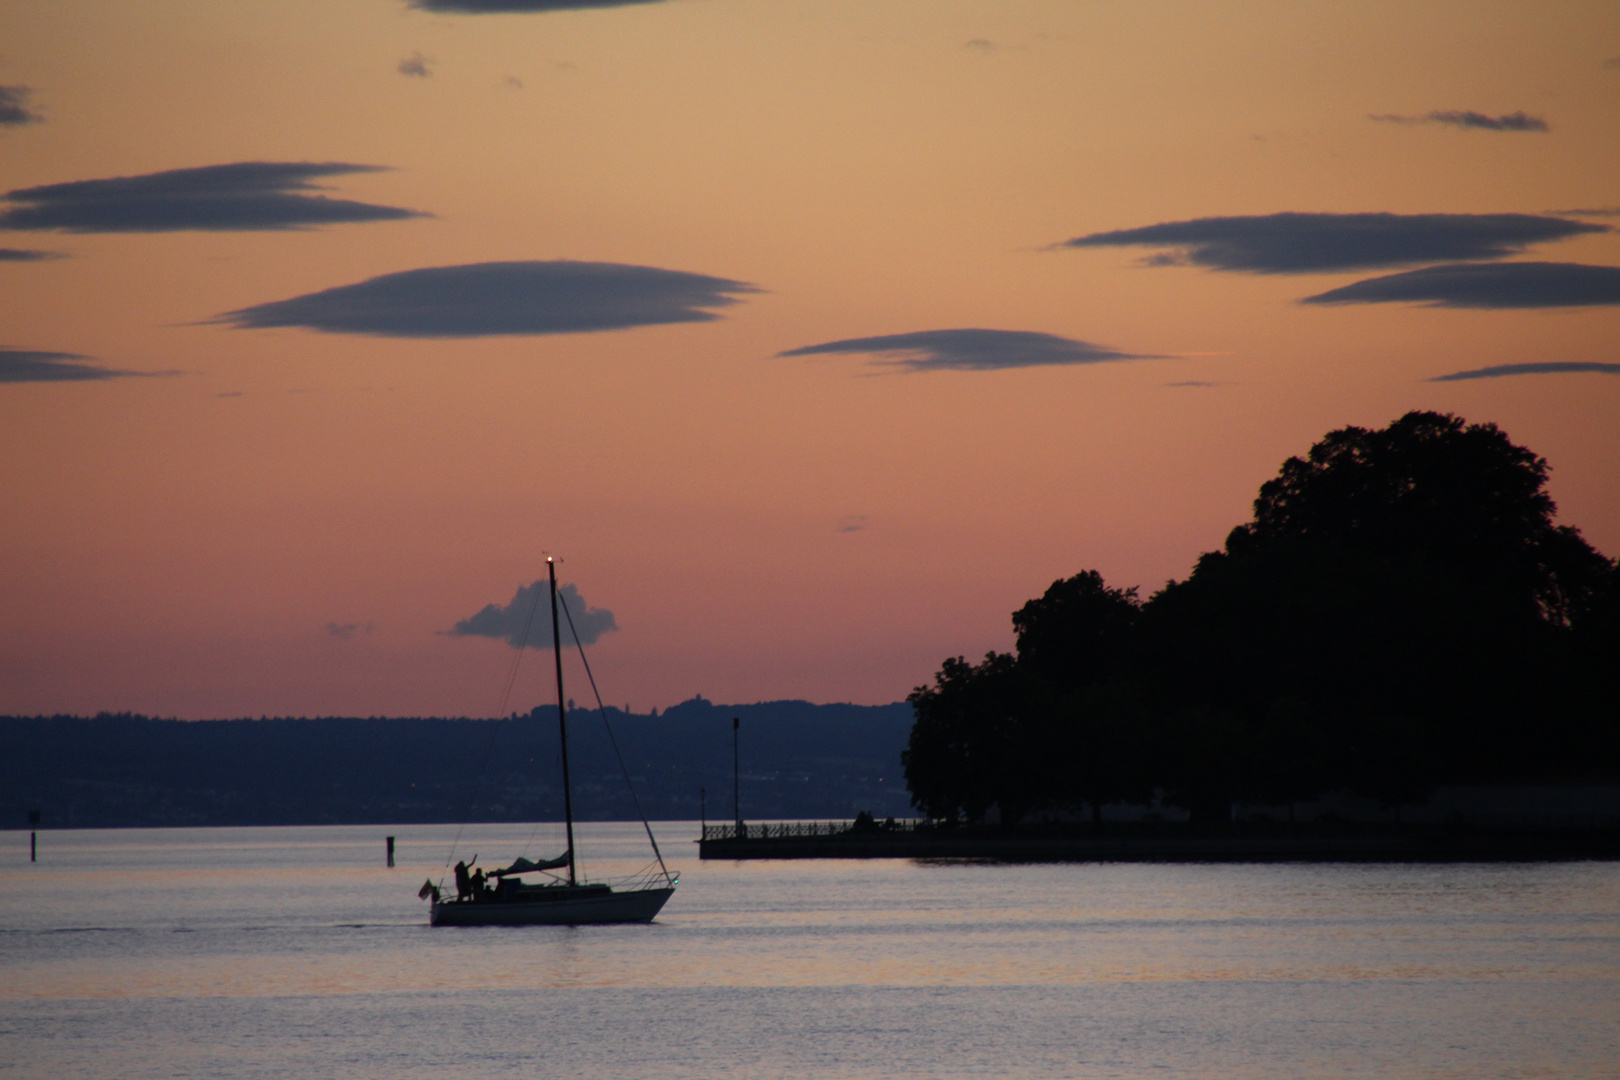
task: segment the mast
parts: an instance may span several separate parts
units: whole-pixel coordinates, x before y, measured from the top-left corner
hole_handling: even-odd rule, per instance
[[[576,884],[576,872],[566,727],[566,701],[564,696],[557,598],[557,586],[554,559],[548,556],[547,561],[549,578],[554,651],[554,657],[563,783],[569,881],[570,887]]]

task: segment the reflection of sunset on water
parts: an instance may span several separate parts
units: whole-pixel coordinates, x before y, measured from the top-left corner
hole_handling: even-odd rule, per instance
[[[1107,1075],[1216,1078],[1469,1075],[1599,1077],[1613,1060],[1620,880],[1612,863],[1457,865],[1222,865],[923,863],[895,860],[697,861],[683,842],[698,826],[694,821],[655,827],[684,880],[676,897],[652,925],[431,929],[415,883],[445,872],[446,851],[550,849],[545,825],[395,826],[43,832],[40,864],[17,860],[19,832],[1,833],[0,1027],[18,1073],[124,1080],[176,1075],[330,1074],[335,1060],[356,1080],[535,1075],[713,1077],[1052,1077],[1107,1064]],[[592,867],[608,877],[641,870],[639,826],[583,824],[578,835]],[[384,833],[399,839],[396,869],[382,866]]]
[[[73,869],[11,870],[0,877],[4,909],[17,913],[1,999],[315,995],[604,987],[980,987],[1114,983],[1508,980],[1520,984],[1615,977],[1612,952],[1620,885],[1605,864],[1557,864],[1528,875],[1511,866],[1464,867],[1045,865],[898,861],[685,862],[679,895],[653,926],[426,931],[426,910],[406,885],[439,872],[454,826],[410,828],[397,869],[379,867],[379,827],[109,831],[47,834],[48,863],[71,862]],[[581,825],[592,867],[604,878],[636,873],[638,825]],[[473,847],[522,844],[533,826],[474,826]],[[133,835],[157,841],[124,848],[119,841]],[[683,826],[660,824],[667,845]]]

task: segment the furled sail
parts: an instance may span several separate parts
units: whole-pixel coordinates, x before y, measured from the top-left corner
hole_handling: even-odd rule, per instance
[[[511,866],[489,872],[490,876],[501,877],[529,872],[554,869],[567,866],[569,862],[569,852],[565,852],[560,856],[553,859],[544,859],[537,861],[532,861],[522,857],[518,857]]]

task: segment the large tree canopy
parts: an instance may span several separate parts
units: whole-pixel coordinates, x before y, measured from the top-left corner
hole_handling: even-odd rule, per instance
[[[1228,539],[1228,552],[1250,539],[1304,542],[1344,547],[1387,558],[1417,557],[1471,578],[1476,587],[1490,589],[1526,617],[1540,616],[1562,625],[1585,614],[1609,566],[1572,528],[1555,525],[1556,505],[1546,490],[1547,461],[1513,443],[1493,424],[1468,424],[1455,416],[1414,410],[1380,431],[1349,427],[1330,433],[1303,457],[1289,458],[1276,478],[1263,484],[1254,505],[1254,520]]]
[[[1040,598],[1029,601],[1012,616],[1019,662],[1036,675],[1046,678],[1063,689],[1072,690],[1102,681],[1115,670],[1139,612],[1136,588],[1111,589],[1094,569],[1053,583]]]
[[[1430,412],[1411,412],[1383,429],[1345,428],[1331,433],[1261,487],[1251,521],[1232,529],[1222,550],[1202,555],[1189,576],[1139,604],[1134,589],[1110,588],[1094,570],[1059,581],[1015,612],[1016,656],[990,655],[981,666],[950,660],[932,686],[916,688],[907,774],[918,807],[935,816],[976,818],[994,804],[1013,816],[1045,807],[1141,798],[1155,786],[1200,815],[1221,813],[1232,799],[1290,803],[1339,786],[1377,795],[1393,805],[1420,799],[1435,782],[1571,775],[1620,769],[1615,655],[1620,654],[1620,572],[1573,528],[1556,524],[1546,462],[1493,426]]]

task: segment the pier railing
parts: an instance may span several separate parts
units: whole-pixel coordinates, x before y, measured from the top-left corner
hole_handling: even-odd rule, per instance
[[[890,818],[881,820],[864,819],[837,821],[797,822],[727,823],[705,825],[702,830],[702,841],[713,841],[785,839],[914,832],[929,827],[927,820]]]

